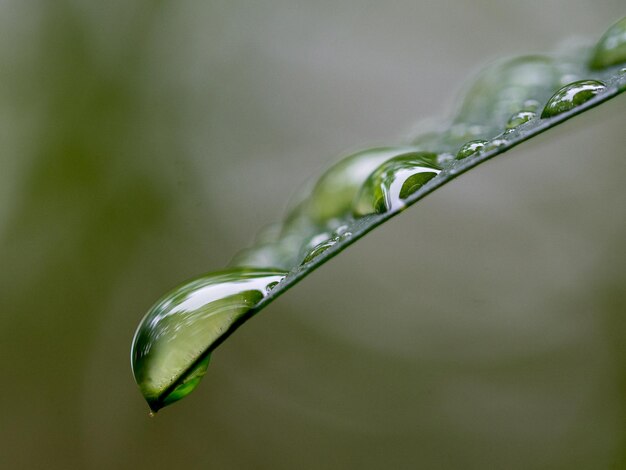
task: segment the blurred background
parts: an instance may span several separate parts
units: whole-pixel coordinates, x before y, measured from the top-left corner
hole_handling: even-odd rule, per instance
[[[620,97],[521,146],[440,190],[321,268],[230,338],[215,354],[205,381],[191,396],[151,419],[128,366],[131,337],[142,315],[160,295],[187,278],[225,266],[236,251],[250,244],[257,229],[281,218],[290,196],[347,150],[400,141],[417,121],[449,111],[462,84],[488,61],[504,56],[553,50],[562,39],[574,36],[596,39],[624,13],[623,0],[459,1],[270,0],[266,1],[116,0],[0,0],[0,372],[0,468],[214,468],[218,469],[363,468],[626,468],[626,228],[625,97]]]

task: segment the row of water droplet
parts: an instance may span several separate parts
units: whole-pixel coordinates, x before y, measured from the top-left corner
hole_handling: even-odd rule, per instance
[[[312,188],[297,200],[282,223],[270,225],[258,234],[253,246],[238,253],[232,260],[227,270],[202,276],[184,284],[167,295],[150,310],[139,326],[134,340],[131,360],[137,383],[154,411],[187,395],[198,383],[208,365],[209,353],[221,339],[244,321],[252,308],[265,297],[291,272],[310,268],[319,257],[351,237],[355,226],[374,214],[392,214],[404,209],[410,196],[420,189],[452,174],[466,162],[518,139],[534,125],[574,109],[606,91],[608,85],[599,78],[612,76],[610,86],[625,87],[626,68],[619,69],[626,60],[626,17],[609,29],[593,49],[571,51],[558,59],[546,56],[527,56],[495,64],[482,73],[468,90],[455,117],[440,128],[421,133],[404,145],[369,149],[345,157],[323,174]]]
[[[455,118],[441,127],[413,138],[408,145],[368,149],[346,157],[323,174],[312,189],[288,214],[284,222],[270,227],[261,233],[252,247],[237,254],[230,266],[263,267],[271,266],[286,270],[311,262],[337,240],[336,228],[349,226],[357,218],[375,213],[396,212],[403,209],[407,198],[430,180],[454,168],[458,161],[486,152],[507,144],[522,130],[538,120],[548,119],[573,109],[607,90],[606,84],[593,77],[596,72],[626,62],[626,18],[608,30],[593,51],[578,49],[559,59],[543,56],[525,56],[494,65],[482,73],[469,89]]]

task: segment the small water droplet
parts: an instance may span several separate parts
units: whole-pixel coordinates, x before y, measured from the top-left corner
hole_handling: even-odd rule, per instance
[[[405,205],[403,201],[442,171],[437,162],[438,154],[425,152],[416,152],[393,158],[385,162],[372,173],[364,183],[355,199],[354,214],[359,217],[374,213],[381,213],[403,209]]]
[[[277,281],[271,283],[266,286],[266,292],[269,294],[274,288],[280,284],[281,283]]]
[[[496,137],[485,144],[484,151],[487,152],[504,146],[508,143],[507,139],[502,138],[500,137]]]
[[[344,226],[334,232],[332,236],[318,243],[314,246],[308,250],[301,263],[302,266],[309,263],[333,246],[342,240],[349,238],[353,234],[347,230],[347,226]]]
[[[461,160],[459,159],[464,159],[472,155],[473,155],[482,150],[487,142],[486,140],[474,140],[469,142],[468,142],[461,147],[457,154],[456,159]]]
[[[626,17],[624,17],[608,29],[598,42],[594,50],[590,63],[591,69],[602,69],[625,62],[626,62]]]
[[[340,237],[333,237],[315,246],[306,254],[301,263],[302,266],[309,263],[336,244],[339,241]]]
[[[148,414],[148,415],[150,418],[154,418],[156,415],[156,413],[151,410],[150,410]]]
[[[350,226],[346,224],[340,226],[335,229],[335,234],[340,236],[348,233],[350,228]]]
[[[512,115],[507,123],[506,129],[514,129],[521,125],[526,123],[533,119],[537,116],[535,112],[531,111],[521,111]]]
[[[567,85],[558,90],[549,100],[543,110],[540,118],[549,118],[570,110],[582,104],[591,99],[598,94],[606,90],[606,86],[602,82],[594,80],[582,80]]]
[[[211,346],[238,321],[242,321],[246,313],[267,295],[267,286],[282,280],[287,273],[276,270],[231,269],[209,274],[193,279],[171,291],[155,304],[141,321],[134,338],[131,353],[131,363],[135,379],[151,409],[155,411],[184,397],[194,390],[207,370],[210,356],[207,352]]]

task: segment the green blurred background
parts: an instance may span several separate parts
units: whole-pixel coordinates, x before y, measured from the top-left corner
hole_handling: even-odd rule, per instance
[[[130,373],[129,348],[134,329],[147,308],[169,288],[194,275],[222,267],[263,225],[280,219],[291,195],[345,150],[399,141],[420,118],[444,115],[466,78],[494,57],[552,50],[564,37],[597,38],[624,13],[623,0],[330,1],[0,0],[0,372],[0,468],[214,468],[218,469],[365,468],[626,468],[626,168],[625,97],[620,97],[467,174],[356,244],[279,300],[220,347],[201,386],[191,396],[151,419]]]

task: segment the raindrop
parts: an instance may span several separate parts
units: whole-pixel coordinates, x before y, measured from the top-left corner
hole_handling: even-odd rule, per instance
[[[283,279],[287,273],[274,270],[230,269],[198,277],[174,289],[155,304],[142,320],[135,334],[131,352],[131,363],[135,379],[151,409],[155,411],[188,395],[197,386],[207,369],[210,357],[209,352],[222,336],[245,321],[247,313],[267,295],[267,287]]]
[[[540,118],[547,118],[555,116],[570,110],[588,101],[598,94],[606,90],[606,86],[602,82],[594,80],[582,80],[567,85],[558,90],[549,100],[543,110]]]
[[[537,117],[536,113],[532,111],[521,111],[514,114],[510,117],[506,127],[508,129],[514,129],[518,127],[523,124],[524,124]]]
[[[591,69],[603,69],[608,67],[626,62],[626,17],[624,17],[608,29],[596,45],[590,63]]]
[[[403,209],[405,205],[403,201],[440,172],[441,168],[437,163],[437,153],[417,152],[399,156],[387,161],[380,166],[366,179],[355,200],[354,214],[359,217],[374,213],[381,213]]]
[[[470,156],[475,154],[483,149],[488,142],[484,140],[475,140],[465,143],[457,153],[456,159],[464,159]]]

